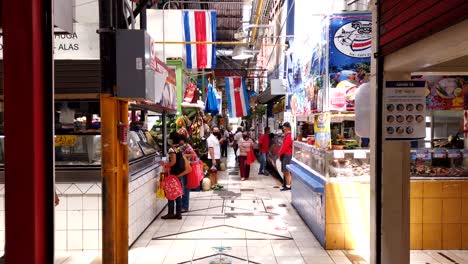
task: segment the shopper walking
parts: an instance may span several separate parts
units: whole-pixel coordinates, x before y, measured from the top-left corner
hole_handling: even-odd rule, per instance
[[[267,158],[270,146],[270,137],[269,135],[270,131],[269,127],[265,127],[263,135],[260,138],[258,143],[259,145],[259,159],[260,165],[259,174],[266,175],[268,175],[266,171],[266,168]]]
[[[236,132],[234,136],[233,148],[235,155],[237,163],[238,161],[238,155],[237,151],[239,148],[239,143],[240,139],[242,139],[243,128],[242,127],[238,127]]]
[[[191,165],[190,167],[188,160],[184,156],[182,151],[180,147],[180,135],[174,132],[169,135],[169,143],[171,147],[168,152],[169,160],[168,162],[162,162],[162,165],[165,167],[166,171],[169,171],[170,175],[176,176],[179,181],[183,176],[188,175],[192,170]],[[182,219],[182,200],[181,195],[174,200],[168,200],[168,211],[167,215],[160,217],[165,220],[170,219]]]
[[[218,170],[220,170],[220,166],[221,152],[220,143],[219,139],[218,139],[221,135],[220,131],[218,127],[213,127],[211,135],[207,138],[208,154],[208,165],[210,169],[214,167]],[[211,180],[212,180],[211,184],[213,189],[218,189],[223,187],[217,183],[217,172],[216,174],[212,174]]]
[[[284,175],[284,178],[283,189],[280,190],[283,191],[291,190],[291,175],[287,168],[287,164],[288,165],[291,163],[293,142],[291,132],[291,126],[289,122],[285,122],[282,127],[283,128],[284,136],[283,143],[278,153],[279,158],[280,156],[281,164],[281,169]]]
[[[227,157],[227,151],[229,143],[229,133],[227,129],[222,129],[223,138],[223,142],[221,144],[221,157]]]
[[[182,152],[184,156],[190,163],[198,161],[198,157],[194,150],[190,144],[186,143],[186,136],[182,135],[179,134],[180,138],[180,149]],[[189,209],[190,191],[191,190],[187,188],[188,175],[184,175],[181,179],[182,187],[184,191],[184,193],[182,197],[182,211],[183,213],[188,211]]]
[[[246,163],[248,153],[253,149],[254,145],[254,143],[247,132],[243,132],[242,137],[239,141],[239,162],[241,181],[244,181],[249,178],[250,170],[250,165]]]

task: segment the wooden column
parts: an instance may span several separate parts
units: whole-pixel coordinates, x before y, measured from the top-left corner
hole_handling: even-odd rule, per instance
[[[120,143],[119,138],[119,125],[128,125],[128,103],[117,99],[113,97],[101,96],[102,139],[102,193],[103,215],[103,255],[102,253],[103,263],[128,263],[128,186],[129,182],[128,169],[128,146]]]

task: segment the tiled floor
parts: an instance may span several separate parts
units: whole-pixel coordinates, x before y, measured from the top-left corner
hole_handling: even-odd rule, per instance
[[[257,175],[258,164],[254,164],[251,170],[251,179],[241,183],[234,163],[230,160],[227,172],[220,172],[220,181],[225,187],[223,191],[197,192],[191,194],[190,210],[182,220],[165,220],[157,219],[137,241],[129,251],[129,263],[136,264],[149,263],[153,264],[202,263],[206,264],[225,263],[298,264],[302,263],[319,264],[355,264],[366,263],[365,259],[355,252],[341,251],[327,251],[322,248],[290,204],[290,192],[279,192],[279,182],[271,176]],[[468,263],[468,251],[451,251],[445,252],[433,251],[413,251],[411,263]],[[101,263],[97,252],[57,252],[56,263]]]

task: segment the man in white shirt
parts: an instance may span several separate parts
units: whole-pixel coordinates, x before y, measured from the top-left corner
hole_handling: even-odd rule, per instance
[[[241,138],[242,140],[242,136],[243,128],[238,126],[236,134],[234,135],[234,139],[233,148],[235,153],[236,161],[238,161],[237,151],[238,149],[238,145]]]
[[[213,166],[218,170],[220,170],[220,165],[221,153],[220,142],[218,138],[221,137],[220,131],[218,127],[213,127],[211,135],[207,138],[208,156],[208,165],[210,169],[210,171]],[[211,183],[214,189],[222,188],[223,187],[218,184],[217,183],[217,173],[212,172],[214,173],[210,173],[210,175]]]

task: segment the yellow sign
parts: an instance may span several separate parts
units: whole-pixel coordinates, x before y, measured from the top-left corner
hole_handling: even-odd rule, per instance
[[[76,143],[76,136],[74,135],[60,135],[55,137],[55,146],[58,147],[74,146]]]

